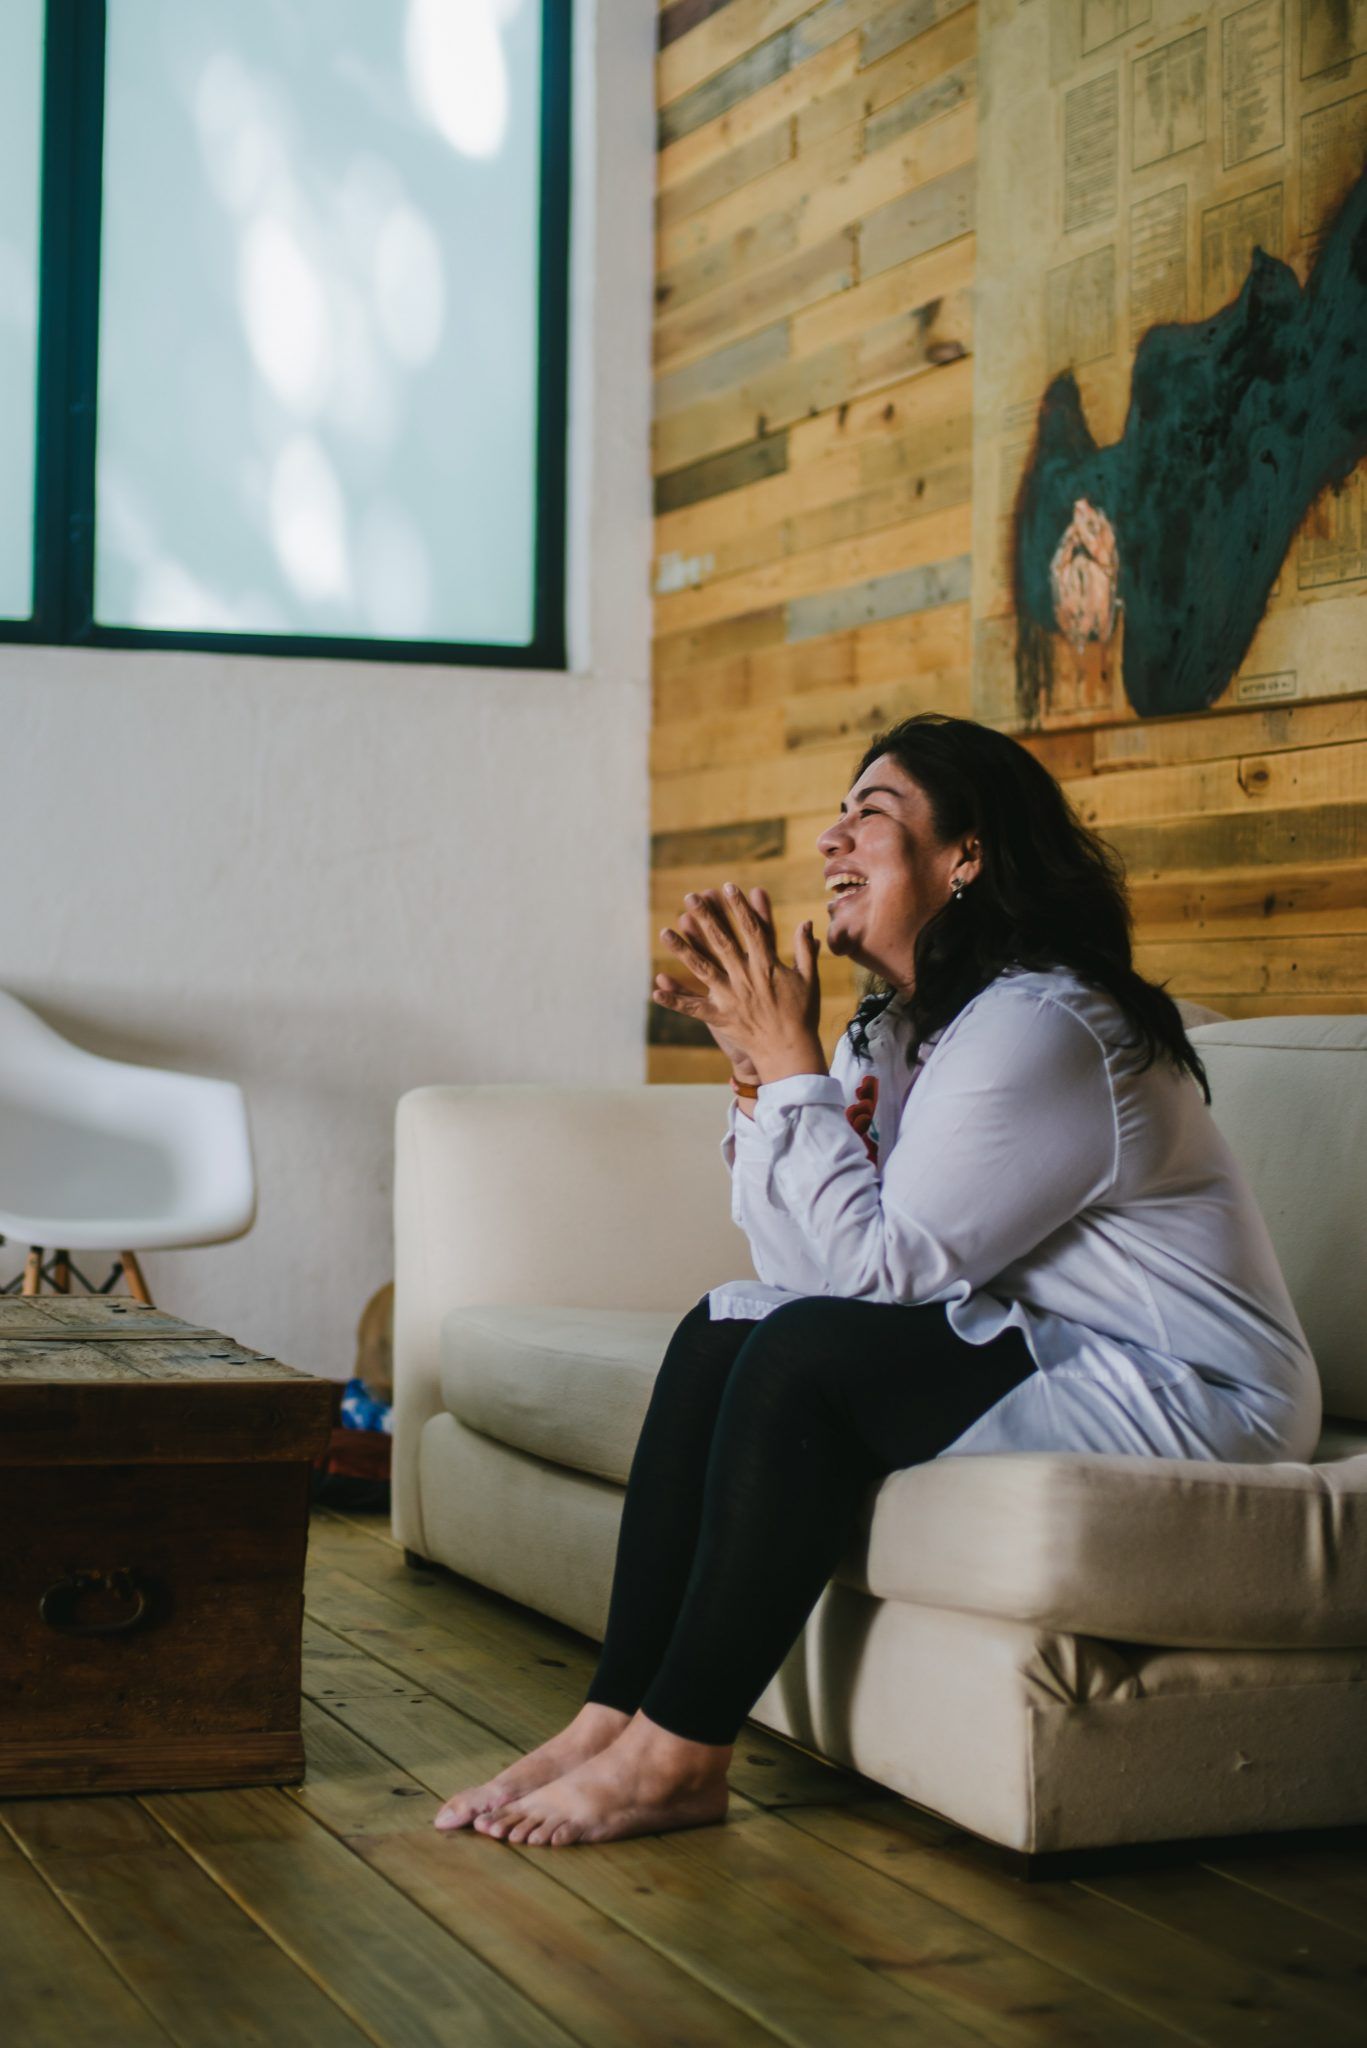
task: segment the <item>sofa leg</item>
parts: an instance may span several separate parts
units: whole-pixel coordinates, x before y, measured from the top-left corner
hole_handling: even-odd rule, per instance
[[[412,1549],[405,1548],[403,1553],[405,1566],[414,1571],[431,1571],[440,1569],[430,1561]]]

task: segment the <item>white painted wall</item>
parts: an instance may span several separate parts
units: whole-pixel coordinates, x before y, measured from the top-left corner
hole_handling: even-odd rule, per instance
[[[0,724],[6,769],[0,820],[0,983],[94,1052],[237,1080],[249,1095],[260,1190],[259,1221],[247,1237],[226,1246],[148,1256],[144,1266],[158,1303],[313,1371],[348,1377],[361,1307],[391,1272],[392,1121],[397,1095],[422,1082],[523,1079],[616,1084],[644,1078],[649,688],[649,407],[654,11],[635,0],[578,0],[571,304],[570,675],[195,654],[0,647]],[[21,1248],[2,1247],[0,1277],[19,1269]]]

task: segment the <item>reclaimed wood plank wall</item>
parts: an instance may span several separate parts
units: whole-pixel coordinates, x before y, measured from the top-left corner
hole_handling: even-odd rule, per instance
[[[652,929],[656,965],[672,964],[657,931],[676,916],[685,890],[730,879],[769,887],[784,948],[801,917],[825,918],[815,835],[829,820],[868,735],[922,708],[971,717],[969,612],[977,11],[963,0],[667,0],[660,12],[654,465],[656,498]],[[1025,741],[1127,861],[1140,972],[1232,1016],[1367,1009],[1367,696],[1043,733]],[[724,1079],[726,1065],[686,1022],[648,1005],[652,1081]],[[823,956],[823,1037],[832,1045],[856,999],[852,970]]]

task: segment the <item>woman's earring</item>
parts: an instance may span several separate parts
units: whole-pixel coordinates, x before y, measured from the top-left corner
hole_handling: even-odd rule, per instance
[[[952,894],[955,901],[961,901],[965,885],[961,877],[956,876],[951,879]]]

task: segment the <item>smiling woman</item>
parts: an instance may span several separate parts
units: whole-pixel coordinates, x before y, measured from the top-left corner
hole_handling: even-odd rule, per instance
[[[1149,1061],[1163,1056],[1196,1079],[1210,1102],[1204,1069],[1187,1037],[1176,1002],[1132,967],[1132,922],[1121,857],[1081,820],[1055,779],[1025,746],[984,724],[928,713],[905,721],[873,741],[859,764],[850,801],[840,806],[843,827],[853,804],[893,815],[909,874],[909,918],[901,929],[879,923],[870,942],[865,920],[853,931],[830,929],[830,948],[859,960],[875,980],[852,1025],[856,1046],[870,1022],[900,993],[913,1028],[909,1060],[1007,966],[1071,967],[1109,993],[1139,1035]],[[828,852],[828,879],[836,864]]]
[[[875,740],[819,844],[830,894],[828,945],[860,963],[877,981],[827,1065],[819,1037],[819,943],[808,922],[795,932],[792,965],[781,960],[764,891],[694,893],[665,939],[690,979],[657,976],[655,1002],[702,1020],[732,1061],[735,1099],[722,1148],[758,1278],[715,1286],[680,1324],[661,1365],[630,1473],[603,1653],[583,1709],[560,1735],[495,1779],[453,1797],[437,1823],[550,1846],[720,1820],[732,1743],[850,1543],[871,1490],[894,1469],[946,1455],[1049,1449],[1251,1462],[1308,1457],[1320,1425],[1317,1371],[1255,1201],[1209,1113],[1205,1074],[1171,998],[1133,972],[1122,867],[1025,747],[973,722],[925,713]]]
[[[849,797],[841,801],[839,821],[820,836],[817,846],[826,857],[825,881],[830,894],[828,936],[831,952],[850,956],[893,986],[914,987],[916,943],[925,924],[949,900],[957,899],[982,870],[981,843],[976,831],[958,840],[940,834],[929,795],[899,761],[890,740],[878,743],[888,750],[865,760]]]

